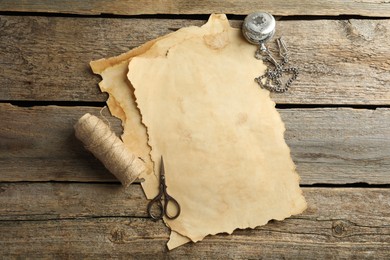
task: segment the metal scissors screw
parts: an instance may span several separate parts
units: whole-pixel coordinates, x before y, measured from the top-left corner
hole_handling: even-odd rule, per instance
[[[172,197],[167,193],[167,186],[165,180],[165,173],[164,164],[162,156],[161,155],[160,174],[160,178],[159,191],[158,195],[149,202],[147,208],[148,215],[155,220],[158,220],[163,218],[163,216],[171,220],[176,219],[180,214],[181,209],[179,203]],[[169,203],[172,206],[176,208],[176,210],[175,214],[171,215],[168,212],[168,207]],[[159,212],[158,214],[153,214],[152,209],[157,207]]]

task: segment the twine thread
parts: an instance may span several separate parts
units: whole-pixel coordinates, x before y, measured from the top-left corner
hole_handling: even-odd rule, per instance
[[[100,119],[88,113],[79,119],[77,123],[74,126],[76,136],[93,155],[100,160],[109,171],[121,182],[124,187],[128,187],[140,174],[146,170],[144,162],[128,150],[124,143],[113,133],[107,124],[106,124]]]

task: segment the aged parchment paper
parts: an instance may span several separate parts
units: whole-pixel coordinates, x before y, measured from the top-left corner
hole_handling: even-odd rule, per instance
[[[102,75],[101,89],[110,93],[108,104],[112,113],[122,119],[124,126],[123,141],[145,160],[150,170],[144,177],[143,187],[148,198],[154,196],[158,181],[151,170],[162,154],[164,158],[169,193],[178,200],[182,207],[182,213],[178,219],[165,222],[173,229],[168,247],[173,248],[190,240],[199,241],[208,235],[223,232],[231,233],[236,228],[252,228],[265,224],[272,219],[280,220],[303,211],[307,207],[299,186],[299,179],[283,136],[284,126],[267,91],[259,88],[253,79],[265,71],[262,62],[253,58],[256,47],[244,41],[238,29],[232,29],[224,15],[212,15],[208,23],[201,27],[189,27],[150,42],[126,54],[106,60],[101,60],[91,64],[95,72]],[[156,164],[155,173],[159,172]],[[130,81],[126,80],[126,72]]]

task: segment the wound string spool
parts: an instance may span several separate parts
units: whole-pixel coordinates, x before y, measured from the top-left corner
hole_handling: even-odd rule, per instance
[[[108,125],[98,118],[88,113],[79,119],[77,123],[74,126],[76,137],[81,141],[82,141],[86,149],[93,153],[94,156],[100,160],[109,171],[119,179],[123,186],[128,187],[140,174],[146,170],[144,162],[128,150],[125,145],[111,130]]]

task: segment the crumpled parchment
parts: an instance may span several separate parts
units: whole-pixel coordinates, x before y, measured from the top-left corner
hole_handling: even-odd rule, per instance
[[[223,232],[231,233],[238,228],[252,228],[265,224],[272,219],[281,220],[292,215],[301,213],[307,206],[299,185],[299,179],[287,145],[284,140],[284,125],[267,90],[259,88],[254,78],[262,74],[266,68],[262,62],[254,58],[256,47],[246,42],[238,29],[231,28],[225,15],[211,15],[209,21],[201,27],[187,27],[157,39],[117,57],[91,62],[92,71],[101,75],[103,80],[100,84],[101,90],[109,93],[110,97],[107,102],[111,112],[122,120],[124,129],[123,140],[128,147],[145,161],[149,170],[142,177],[146,180],[141,184],[149,200],[157,194],[159,165],[161,154],[164,158],[168,193],[181,204],[181,215],[175,220],[163,219],[173,232],[167,246],[171,249],[191,240],[195,242],[201,240],[206,236]]]

